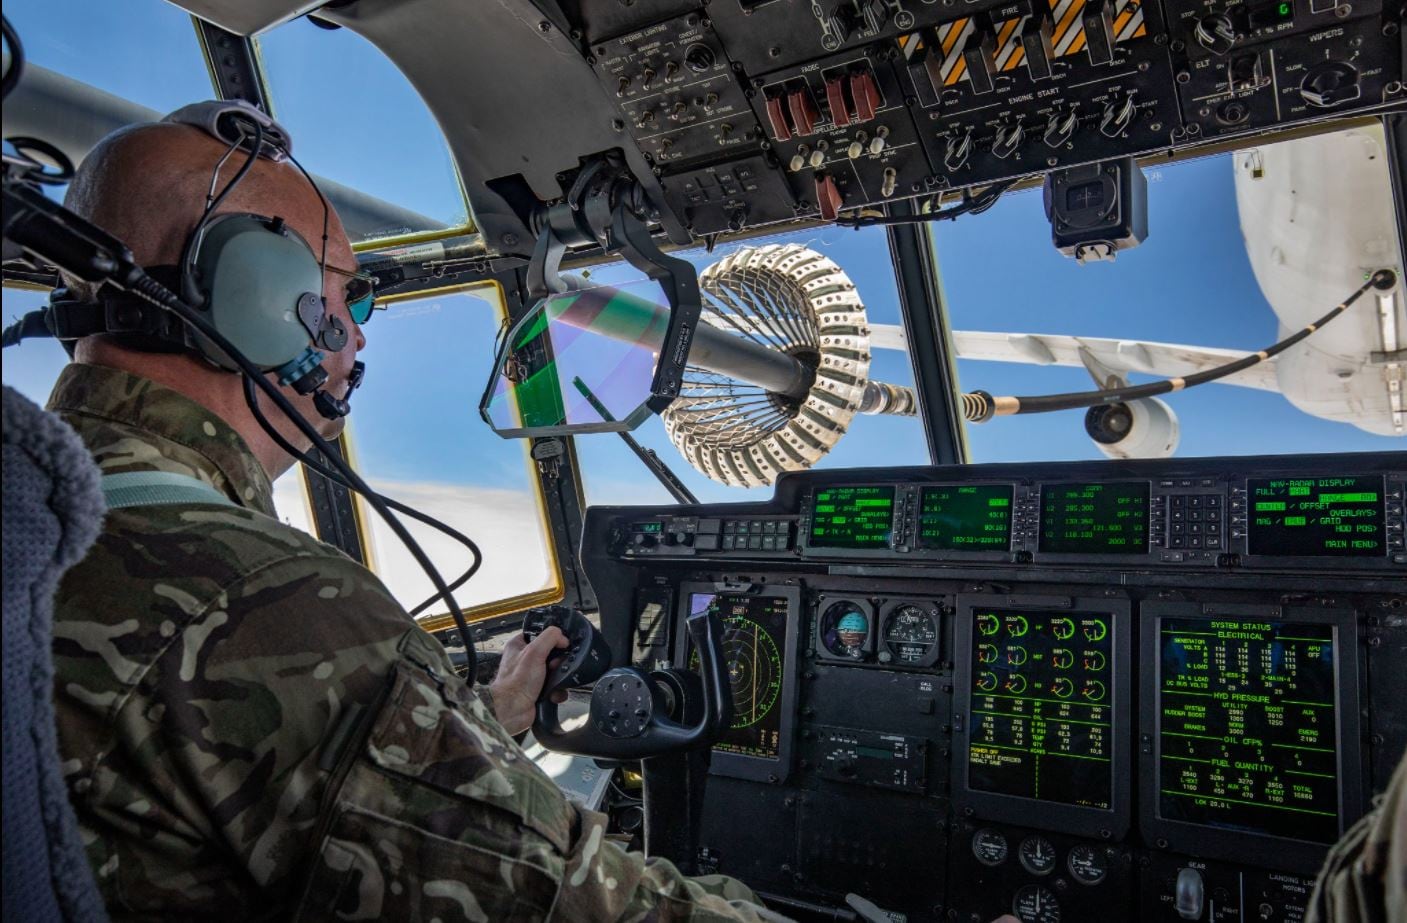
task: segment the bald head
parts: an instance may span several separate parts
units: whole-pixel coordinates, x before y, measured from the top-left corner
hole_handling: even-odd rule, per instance
[[[122,240],[132,250],[140,266],[173,265],[179,261],[184,244],[203,211],[215,167],[229,145],[187,124],[154,123],[128,127],[104,138],[83,161],[67,191],[65,206]],[[317,254],[321,252],[323,231],[323,203],[315,190],[293,165],[260,158],[221,206],[219,212],[249,212],[281,217],[301,234]],[[334,212],[328,224],[328,261],[347,268],[355,265],[346,236]],[[247,152],[239,149],[224,163],[215,192],[226,186],[246,160]]]
[[[230,146],[189,124],[157,123],[128,127],[104,138],[83,161],[67,191],[65,206],[126,243],[138,264],[147,268],[179,265],[185,244],[204,212],[214,170]],[[256,423],[244,402],[242,376],[219,369],[194,354],[148,353],[126,348],[101,334],[79,341],[75,355],[77,361],[119,368],[181,392],[221,416],[241,433],[274,477],[292,464]],[[347,272],[358,266],[341,222],[296,166],[259,158],[239,185],[222,201],[215,214],[247,213],[280,218],[307,241],[316,256],[323,255],[326,225],[326,265]],[[325,389],[337,397],[346,393],[348,374],[365,338],[348,313],[344,293],[345,277],[325,272],[322,287],[328,313],[340,319],[350,334],[346,348],[326,355],[323,364],[329,375]],[[310,397],[285,388],[286,395],[325,436],[336,435],[343,423],[320,418]],[[215,191],[218,196],[248,159],[246,149],[236,150],[221,168]],[[274,411],[275,422],[286,437],[303,449],[309,444]],[[76,295],[93,297],[93,290],[69,280]]]

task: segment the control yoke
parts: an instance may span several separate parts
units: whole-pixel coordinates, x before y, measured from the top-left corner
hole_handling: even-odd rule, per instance
[[[701,709],[686,701],[700,684],[682,681],[684,677],[670,671],[649,673],[631,666],[614,667],[598,675],[588,664],[596,658],[583,658],[581,654],[605,645],[596,630],[579,612],[568,610],[558,623],[571,643],[566,660],[556,668],[539,699],[532,731],[535,739],[549,750],[582,756],[616,760],[646,759],[704,747],[716,740],[731,723],[733,708],[732,691],[722,647],[722,623],[716,609],[689,615],[686,625],[700,664]],[[588,719],[584,725],[569,731],[560,724],[557,704],[549,698],[554,690],[585,684],[595,678]],[[525,634],[540,624],[541,616],[531,613],[525,618]],[[702,712],[693,724],[681,723],[686,713]],[[570,665],[580,662],[589,669],[579,672]]]

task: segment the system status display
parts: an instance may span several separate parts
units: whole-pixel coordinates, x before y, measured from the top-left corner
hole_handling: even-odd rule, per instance
[[[1112,669],[1114,625],[1112,615],[977,608],[974,615],[969,726],[968,788],[976,790],[1110,811],[1113,799],[1112,756],[1114,748]]]
[[[1163,819],[1322,843],[1332,843],[1339,835],[1334,629],[1326,624],[1216,617],[1209,619],[1159,619],[1160,642],[1158,804]]]
[[[1150,488],[1148,482],[1124,482],[1120,483],[1090,483],[1046,484],[1041,489],[1040,535],[1039,550],[1045,553],[1090,554],[1146,554],[1148,549]]]
[[[815,495],[811,521],[809,545],[813,547],[864,549],[881,549],[888,546],[892,532],[896,488],[890,487],[837,487],[818,490]]]
[[[925,487],[921,493],[918,546],[922,549],[968,551],[1007,551],[1010,546],[1013,488],[1009,485],[952,485]]]
[[[1311,556],[1374,556],[1386,553],[1384,483],[1380,476],[1254,479],[1248,480],[1248,550],[1251,555]]]
[[[733,723],[713,746],[714,751],[772,760],[779,760],[784,723],[780,701],[786,678],[784,652],[789,605],[786,597],[696,593],[690,597],[690,614],[701,614],[715,607],[722,622],[723,650],[731,683],[734,708]],[[698,652],[691,652],[690,668],[697,671],[699,666]]]

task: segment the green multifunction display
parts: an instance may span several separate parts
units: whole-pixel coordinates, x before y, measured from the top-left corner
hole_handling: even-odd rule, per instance
[[[970,789],[1108,810],[1112,802],[1112,754],[1114,747],[1112,684],[1112,633],[1115,629],[1112,615],[980,608],[974,612],[968,785]]]
[[[784,650],[789,609],[787,597],[694,593],[690,599],[690,613],[697,614],[716,608],[723,624],[723,647],[732,688],[734,711],[732,725],[713,746],[714,751],[772,760],[779,759],[783,721],[779,703],[786,680]],[[699,670],[699,659],[696,651],[690,651],[690,669]]]
[[[1254,555],[1317,556],[1380,556],[1386,553],[1384,486],[1382,476],[1348,476],[1344,477],[1310,478],[1252,479],[1248,481],[1248,551]]]
[[[837,487],[817,490],[812,511],[809,543],[811,547],[866,549],[882,549],[887,547],[891,538],[896,488],[890,487]]]
[[[1328,843],[1339,837],[1334,628],[1322,624],[1215,617],[1208,619],[1160,619],[1159,752],[1159,815],[1167,820],[1209,825],[1272,836]]]
[[[921,549],[971,551],[1006,551],[1010,548],[1011,516],[1013,489],[1010,485],[947,485],[922,488],[918,544]]]
[[[1150,487],[1148,482],[1044,484],[1041,488],[1040,533],[1039,550],[1044,553],[1092,554],[1146,554],[1148,549]]]

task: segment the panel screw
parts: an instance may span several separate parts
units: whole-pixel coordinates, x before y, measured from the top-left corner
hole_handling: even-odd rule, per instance
[[[503,234],[500,239],[502,244],[506,246],[516,246],[519,242],[519,237],[515,233],[509,232]]]
[[[782,50],[780,46],[771,46],[768,51],[769,57],[776,58],[780,57],[782,53]]]
[[[551,30],[551,26],[550,22],[546,20],[541,20],[538,24],[539,31],[546,33]]]

